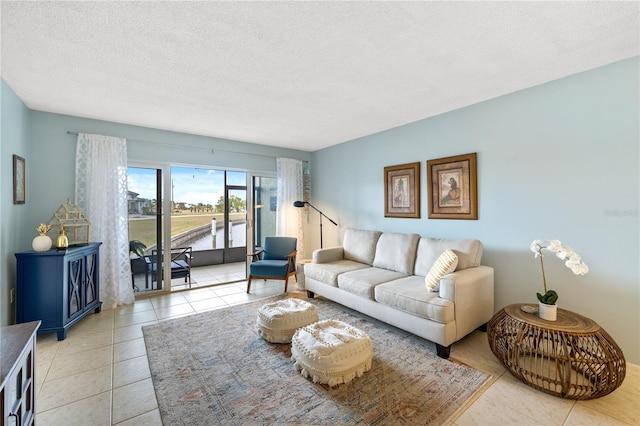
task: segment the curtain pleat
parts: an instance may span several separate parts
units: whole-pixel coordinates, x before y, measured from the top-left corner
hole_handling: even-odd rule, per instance
[[[113,308],[119,305],[133,303],[134,297],[131,281],[131,277],[128,238],[127,191],[127,159],[126,140],[120,138],[79,133],[77,138],[76,161],[76,204],[80,207],[91,224],[91,240],[102,242],[100,250],[100,297],[105,307]]]
[[[276,220],[276,235],[281,236],[294,237],[298,239],[297,248],[298,252],[297,259],[305,259],[303,229],[303,209],[294,207],[293,203],[299,200],[303,200],[303,162],[300,160],[285,158],[277,158],[277,197]]]

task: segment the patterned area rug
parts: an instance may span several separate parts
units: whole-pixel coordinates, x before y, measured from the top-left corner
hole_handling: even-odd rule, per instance
[[[290,358],[290,344],[271,344],[262,339],[255,330],[257,308],[279,298],[272,298],[256,302],[165,321],[143,328],[151,373],[163,425],[257,425],[280,424],[321,425],[352,425],[441,424],[459,409],[490,376],[465,365],[437,357],[434,344],[329,301],[313,298],[321,320],[331,318],[346,322],[367,333],[373,341],[374,357],[371,370],[362,377],[334,388],[314,383],[297,372]]]

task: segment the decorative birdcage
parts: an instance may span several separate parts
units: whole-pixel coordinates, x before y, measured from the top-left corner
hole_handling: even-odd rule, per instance
[[[68,199],[67,202],[62,204],[56,211],[48,223],[53,228],[64,229],[69,241],[69,245],[89,243],[90,239],[90,223],[84,216],[82,210]]]

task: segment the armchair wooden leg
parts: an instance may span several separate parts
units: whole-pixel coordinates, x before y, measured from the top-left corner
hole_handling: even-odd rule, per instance
[[[285,279],[284,291],[285,293],[287,292],[288,280],[288,275]]]
[[[251,280],[251,275],[248,280],[247,287],[247,291],[245,292],[249,293],[250,292]]]

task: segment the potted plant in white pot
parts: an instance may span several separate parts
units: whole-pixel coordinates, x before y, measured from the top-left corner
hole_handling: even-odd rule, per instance
[[[48,224],[41,223],[36,229],[39,235],[34,238],[32,242],[32,247],[34,250],[39,252],[44,251],[48,251],[52,246],[52,240],[50,236],[47,235],[51,228],[52,227]]]
[[[556,257],[565,261],[565,265],[572,270],[575,275],[585,275],[589,270],[587,265],[581,260],[581,256],[576,253],[571,247],[563,246],[559,240],[534,240],[531,244],[531,251],[535,253],[535,258],[539,257],[542,271],[544,294],[537,293],[537,297],[539,301],[539,314],[540,318],[551,321],[555,321],[557,316],[557,305],[558,295],[556,291],[547,288],[546,278],[544,269],[542,249],[555,253]]]

